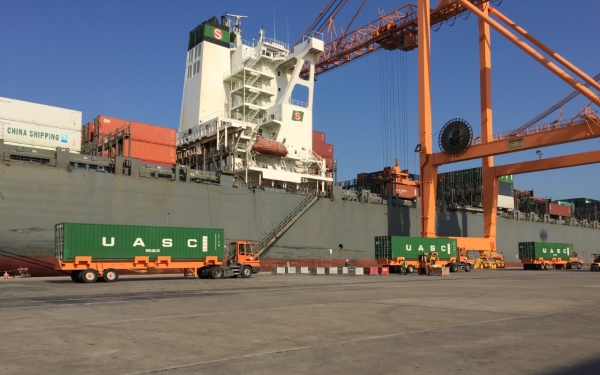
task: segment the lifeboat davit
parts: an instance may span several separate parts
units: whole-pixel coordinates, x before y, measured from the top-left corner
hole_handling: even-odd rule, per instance
[[[280,157],[286,157],[288,153],[287,148],[280,142],[269,140],[263,137],[259,137],[252,147],[253,150],[260,154],[275,156]]]

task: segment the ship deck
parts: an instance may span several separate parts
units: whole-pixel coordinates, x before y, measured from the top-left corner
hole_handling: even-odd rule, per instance
[[[313,373],[344,374],[396,374],[406,371],[420,374],[447,373],[476,374],[596,374],[600,364],[600,348],[597,344],[597,333],[591,329],[600,319],[600,299],[594,297],[600,286],[598,275],[586,267],[582,270],[525,271],[514,269],[462,272],[446,277],[429,277],[413,275],[362,276],[258,275],[249,279],[203,280],[171,276],[124,276],[117,283],[75,284],[65,277],[0,280],[0,332],[1,374],[78,373],[141,374],[160,371],[165,374],[243,373],[252,374]]]

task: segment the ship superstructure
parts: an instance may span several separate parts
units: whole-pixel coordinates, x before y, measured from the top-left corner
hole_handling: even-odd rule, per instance
[[[242,16],[224,15],[220,22],[214,17],[190,31],[178,142],[178,161],[193,168],[207,171],[232,172],[236,180],[251,186],[270,187],[296,191],[318,187],[322,192],[332,179],[327,173],[324,160],[312,151],[312,128],[314,73],[314,63],[324,47],[322,38],[317,34],[306,37],[290,51],[288,44],[265,36],[262,28],[252,41],[242,39]],[[308,66],[310,73],[307,81],[300,77],[300,71]]]

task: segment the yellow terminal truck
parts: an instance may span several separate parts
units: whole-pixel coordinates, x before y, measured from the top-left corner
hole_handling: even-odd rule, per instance
[[[99,280],[109,282],[117,281],[120,270],[144,270],[148,269],[167,270],[179,270],[188,275],[214,279],[240,276],[246,279],[261,270],[257,252],[257,244],[246,241],[232,241],[225,246],[223,229],[184,228],[144,226],[90,224],[72,223],[63,223],[55,225],[55,269],[70,272],[73,282],[93,283]]]

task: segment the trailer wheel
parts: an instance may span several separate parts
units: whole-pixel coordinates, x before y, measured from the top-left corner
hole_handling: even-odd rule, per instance
[[[118,275],[117,271],[111,268],[104,270],[103,277],[102,275],[102,280],[106,282],[113,282],[118,280]]]
[[[72,271],[70,275],[72,281],[76,283],[81,283],[80,275],[81,271]]]
[[[243,278],[250,278],[252,275],[252,270],[250,266],[244,266],[241,271],[241,274]]]
[[[200,279],[209,279],[210,277],[210,268],[208,267],[202,267],[197,270],[197,274]]]
[[[577,267],[577,269],[581,269],[582,268],[582,264],[581,263],[577,263],[576,269]]]
[[[80,277],[81,281],[85,283],[95,283],[98,279],[98,274],[96,270],[92,269],[85,269],[87,270],[81,272]]]
[[[458,272],[458,265],[454,263],[450,265],[450,272]]]
[[[408,265],[406,269],[407,269],[407,273],[410,274],[414,273],[415,270],[413,265]]]
[[[210,269],[210,277],[213,279],[219,279],[223,277],[223,271],[220,267],[216,266]]]
[[[465,266],[465,272],[470,272],[471,268],[471,264],[469,263],[468,262]]]
[[[548,264],[544,264],[543,267],[544,270],[548,270],[549,268]]]

